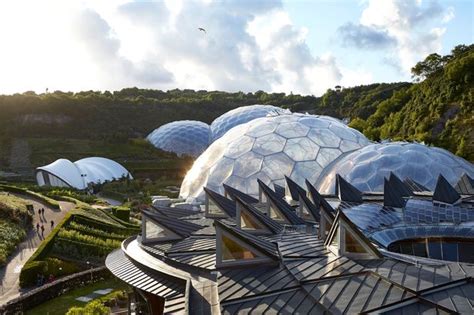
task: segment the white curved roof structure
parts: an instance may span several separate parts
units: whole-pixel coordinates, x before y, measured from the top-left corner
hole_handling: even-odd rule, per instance
[[[472,177],[474,176],[474,165],[442,148],[430,147],[418,143],[394,142],[392,143],[381,143],[371,144],[353,152],[344,155],[337,159],[331,166],[327,168],[318,181],[317,188],[323,194],[334,194],[336,173],[340,175],[359,190],[369,192],[383,192],[384,178],[389,176],[391,171],[403,180],[408,177],[430,190],[434,190],[439,174],[442,174],[453,187],[464,173]]]
[[[118,163],[112,160],[100,157],[90,157],[79,160],[74,163],[66,159],[59,159],[52,163],[45,166],[39,167],[36,170],[36,177],[38,185],[41,186],[50,185],[48,186],[70,187],[81,190],[87,188],[89,183],[101,183],[118,179],[127,176],[131,177],[131,176],[128,170]]]
[[[203,187],[207,187],[217,192],[223,192],[222,184],[226,184],[254,196],[258,195],[257,178],[268,184],[286,185],[283,177],[287,176],[303,186],[306,178],[314,184],[325,167],[343,153],[357,149],[368,144],[368,140],[359,132],[330,117],[298,114],[288,114],[284,115],[262,117],[237,126],[228,131],[225,135],[213,143],[195,162],[183,181],[180,192],[180,196],[190,202],[202,202],[204,198]]]
[[[187,155],[195,157],[199,156],[208,146],[211,140],[211,133],[209,125],[199,121],[185,120],[183,121],[175,121],[161,126],[153,131],[147,136],[147,140],[155,146],[155,147],[165,151],[175,153],[179,156]]]
[[[269,115],[287,114],[291,112],[272,105],[264,105],[254,104],[256,105],[245,106],[239,107],[235,109],[229,111],[218,117],[213,121],[211,125],[212,137],[213,141],[214,141],[221,137],[229,130],[238,125],[251,121],[251,120]]]

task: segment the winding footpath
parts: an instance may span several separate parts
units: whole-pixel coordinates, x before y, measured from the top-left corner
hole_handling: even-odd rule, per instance
[[[1,286],[0,291],[0,306],[6,303],[10,300],[17,297],[22,293],[27,291],[20,288],[19,285],[19,276],[22,267],[36,250],[44,238],[48,236],[52,229],[50,221],[53,220],[55,225],[61,221],[66,213],[75,207],[73,203],[59,201],[60,209],[52,209],[44,204],[36,200],[24,195],[15,195],[33,204],[35,212],[33,219],[33,227],[27,234],[26,238],[9,257],[7,265],[0,269],[0,281]],[[44,237],[36,231],[36,224],[38,223],[45,226]],[[40,216],[37,211],[41,208],[45,209],[44,216]]]

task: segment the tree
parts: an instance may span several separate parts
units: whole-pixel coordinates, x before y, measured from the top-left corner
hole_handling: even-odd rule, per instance
[[[417,82],[434,74],[443,69],[446,63],[451,59],[452,55],[440,56],[437,52],[429,55],[422,61],[417,63],[411,70],[412,76]]]

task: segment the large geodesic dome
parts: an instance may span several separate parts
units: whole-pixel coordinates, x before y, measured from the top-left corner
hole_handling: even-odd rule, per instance
[[[317,188],[322,194],[330,194],[335,192],[336,173],[340,175],[359,190],[369,192],[383,192],[384,178],[388,178],[391,171],[403,180],[409,178],[429,189],[434,191],[439,174],[443,175],[454,187],[463,173],[474,177],[474,165],[463,159],[441,148],[431,147],[417,143],[393,142],[371,144],[348,154],[342,155],[330,166],[325,170],[318,181]]]
[[[175,153],[179,156],[187,155],[195,157],[199,156],[208,146],[211,140],[211,133],[209,125],[200,121],[184,120],[182,121],[176,121],[163,125],[156,129],[147,136],[147,140],[152,143],[155,147],[165,151]]]
[[[211,128],[213,140],[214,141],[221,137],[229,130],[236,126],[250,121],[257,118],[264,117],[268,115],[275,115],[287,113],[290,113],[289,110],[285,110],[281,108],[271,105],[262,105],[256,104],[254,105],[239,107],[235,109],[231,110],[216,118],[211,124]]]
[[[324,168],[342,154],[362,147],[368,144],[368,140],[360,132],[345,125],[338,120],[330,117],[298,114],[283,114],[285,115],[263,117],[235,127],[230,130],[222,137],[213,143],[195,162],[193,166],[186,176],[181,187],[180,196],[190,202],[202,202],[204,198],[203,187],[207,187],[218,192],[223,192],[222,184],[226,184],[254,196],[258,196],[258,189],[257,178],[268,184],[278,184],[284,186],[284,177],[287,176],[303,186],[305,178],[314,183]]]

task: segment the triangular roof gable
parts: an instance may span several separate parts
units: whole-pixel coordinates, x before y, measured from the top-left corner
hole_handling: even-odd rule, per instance
[[[405,206],[406,202],[407,201],[403,198],[406,197],[406,190],[401,189],[396,181],[391,181],[384,178],[384,206],[399,208],[403,208]]]
[[[301,191],[302,192],[306,193],[306,191],[300,186],[290,178],[287,176],[285,176],[286,186],[288,189],[289,194],[292,200],[297,201],[299,201],[299,197]],[[286,191],[285,190],[285,195],[287,195]]]
[[[275,192],[277,196],[281,197],[279,198],[284,198],[285,196],[285,187],[279,185],[274,183],[273,185],[274,189]]]
[[[457,183],[455,188],[458,193],[464,195],[474,195],[474,179],[469,176],[468,174],[464,173],[463,174]]]
[[[253,218],[268,229],[271,233],[276,234],[282,231],[283,230],[283,226],[282,226],[277,222],[261,212],[254,207],[250,204],[246,203],[242,200],[237,197],[236,202],[238,206],[240,211],[245,211]]]
[[[338,237],[341,232],[341,226],[344,230],[344,234],[348,233],[356,243],[357,241],[363,248],[366,254],[370,255],[376,258],[382,258],[383,256],[371,242],[366,237],[352,222],[343,212],[342,210],[338,210],[333,224],[328,235],[328,237],[325,241],[325,246],[330,246],[334,242],[336,237]],[[345,240],[342,242],[336,242],[340,252],[344,255],[358,255],[356,253],[345,252],[344,246],[345,244]]]
[[[335,210],[332,207],[326,200],[315,188],[310,182],[306,180],[305,182],[308,189],[308,192],[314,204],[330,218],[334,221],[334,214]]]
[[[264,240],[249,233],[239,230],[221,222],[222,221],[215,220],[214,224],[216,229],[216,267],[235,266],[240,266],[244,267],[246,264],[263,263],[271,263],[278,262],[279,259],[276,245],[270,242]],[[251,253],[253,257],[240,259],[238,258],[232,259],[231,261],[224,259],[225,250],[224,237],[228,238],[233,243],[232,245],[240,247],[241,249]]]
[[[168,228],[164,225],[159,222],[156,218],[147,214],[144,211],[142,214],[142,242],[146,243],[151,242],[169,241],[176,240],[180,240],[184,238],[183,236],[176,233]],[[157,227],[162,231],[164,235],[159,236],[150,238],[148,232],[148,222],[150,222]]]
[[[336,193],[341,201],[352,202],[362,203],[363,202],[362,197],[362,193],[356,188],[347,182],[343,177],[338,174],[336,174]]]
[[[269,203],[274,206],[273,209],[279,212],[286,220],[288,224],[295,225],[299,225],[306,224],[304,220],[298,217],[292,207],[282,199],[278,198],[274,191],[273,191],[266,185],[262,181],[258,180],[258,183],[266,197]]]
[[[203,228],[202,226],[174,218],[171,218],[158,213],[153,213],[146,210],[142,210],[142,215],[145,214],[149,218],[159,225],[171,231],[184,238],[190,236],[194,232]]]
[[[196,213],[196,211],[192,210],[178,208],[174,207],[160,206],[151,206],[152,211],[156,211],[156,212],[166,216],[169,217],[176,218],[180,218],[189,216],[197,214]]]
[[[300,191],[299,190],[298,195],[299,195],[300,207],[303,206],[307,209],[309,213],[313,218],[315,222],[320,222],[320,216],[318,207],[312,203],[310,199],[306,196],[306,194]]]
[[[408,177],[404,179],[403,182],[412,192],[419,192],[430,191],[430,190],[421,184]]]
[[[413,193],[405,183],[401,181],[401,179],[392,172],[390,172],[390,175],[388,179],[390,186],[399,191],[403,197],[408,197],[413,195]]]
[[[239,198],[247,203],[253,204],[259,202],[259,200],[239,190],[225,184],[223,184],[224,189],[226,193],[227,194],[228,194],[231,199],[235,201],[235,197],[239,197]]]
[[[223,212],[228,216],[232,218],[236,217],[236,209],[235,202],[206,187],[204,187],[204,190],[206,194],[214,203]]]
[[[445,203],[450,204],[454,204],[460,201],[461,197],[458,193],[441,174],[438,177],[438,179],[435,190],[433,194],[433,201],[436,201]]]

